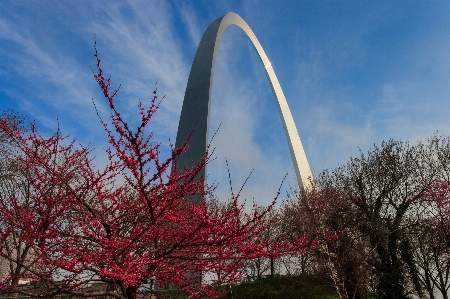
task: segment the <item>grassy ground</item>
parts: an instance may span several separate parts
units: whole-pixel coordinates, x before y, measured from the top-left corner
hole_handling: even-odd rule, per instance
[[[279,276],[266,278],[251,282],[242,283],[231,287],[232,292],[223,296],[223,299],[339,299],[330,281],[322,277],[306,275],[300,276]],[[171,289],[169,290],[156,290],[156,299],[184,299],[188,297],[182,291]],[[0,299],[17,299],[22,297],[2,297],[0,294]],[[140,293],[139,298],[146,299],[150,297]],[[59,299],[65,299],[70,296],[62,295]],[[229,290],[229,286],[224,286],[224,290]]]
[[[302,276],[286,276],[266,278],[252,282],[243,283],[239,285],[232,285],[232,292],[225,297],[227,299],[296,299],[338,299],[338,297],[332,286],[331,282],[321,277],[304,275]]]

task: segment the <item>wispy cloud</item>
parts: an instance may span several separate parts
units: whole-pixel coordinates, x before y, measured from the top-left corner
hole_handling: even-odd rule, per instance
[[[157,79],[158,87],[167,97],[157,118],[161,126],[157,128],[166,133],[174,133],[176,129],[176,122],[181,109],[181,105],[188,74],[188,64],[184,61],[183,46],[172,34],[173,30],[171,23],[173,15],[169,12],[169,7],[162,2],[152,3],[151,8],[146,2],[140,3],[130,2],[125,4],[110,6],[102,12],[104,20],[91,23],[83,30],[97,32],[100,50],[106,52],[105,59],[106,68],[114,75],[115,82],[122,83],[124,95],[129,98],[128,105],[137,103],[137,97],[149,96]],[[130,24],[130,17],[133,21]]]
[[[203,34],[204,29],[199,28],[199,22],[197,14],[194,8],[187,2],[183,2],[177,6],[178,11],[181,16],[181,18],[185,25],[191,41],[190,45],[195,52],[200,41]]]
[[[12,44],[15,51],[11,51],[11,49],[1,48],[1,54],[8,62],[9,76],[13,73],[22,78],[22,82],[15,82],[9,86],[4,86],[3,91],[7,93],[17,93],[13,88],[22,87],[30,89],[29,99],[23,95],[17,94],[19,101],[17,105],[23,107],[28,114],[32,115],[50,125],[54,125],[55,121],[51,122],[45,114],[49,111],[45,111],[49,106],[61,111],[63,107],[77,107],[70,113],[77,117],[83,117],[80,108],[90,104],[90,98],[91,94],[86,86],[87,75],[71,57],[65,56],[62,52],[47,46],[32,30],[26,22],[17,22],[19,16],[12,14],[10,19],[4,18],[0,19],[0,38]],[[65,95],[61,99],[61,94]]]
[[[71,131],[87,130],[85,125],[98,124],[91,101],[94,96],[101,111],[106,109],[89,67],[89,62],[93,64],[93,33],[97,35],[98,48],[103,61],[103,66],[107,74],[111,74],[115,86],[122,85],[119,97],[119,106],[130,119],[136,115],[137,99],[148,100],[156,82],[162,95],[167,96],[155,120],[155,126],[162,136],[175,135],[183,95],[188,73],[188,65],[185,61],[182,42],[172,35],[173,29],[172,20],[173,16],[166,2],[159,1],[150,3],[144,2],[118,2],[103,6],[86,5],[88,6],[54,4],[59,8],[48,13],[46,20],[40,22],[50,22],[54,13],[60,18],[67,17],[71,24],[72,33],[84,42],[83,49],[92,59],[88,62],[74,60],[71,50],[56,39],[56,32],[43,32],[31,22],[19,22],[24,16],[11,14],[0,19],[1,38],[11,43],[18,51],[2,48],[2,56],[7,58],[14,71],[24,78],[24,85],[29,89],[33,89],[32,98],[26,100],[24,107],[29,107],[28,113],[48,123],[50,116],[46,110],[48,106],[61,117],[68,115],[72,123],[65,121],[65,129]],[[42,36],[47,36],[48,41],[41,40]],[[78,19],[73,19],[73,15],[77,15]],[[49,29],[45,23],[43,28]]]

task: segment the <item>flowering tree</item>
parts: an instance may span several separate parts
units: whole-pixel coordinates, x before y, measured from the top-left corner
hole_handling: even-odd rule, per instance
[[[448,251],[450,248],[450,181],[444,180],[440,180],[428,185],[427,191],[423,197],[428,201],[434,203],[432,211],[432,220],[434,220],[434,224],[441,232],[442,241],[446,246]]]
[[[140,118],[139,124],[135,130],[122,118],[114,102],[119,90],[111,90],[111,81],[105,77],[96,50],[97,68],[94,75],[108,103],[111,112],[109,122],[99,117],[108,137],[109,147],[106,151],[109,162],[103,170],[96,170],[89,155],[91,150],[70,140],[59,131],[47,139],[41,136],[33,123],[29,134],[25,133],[7,117],[0,118],[0,128],[10,139],[15,151],[5,157],[13,166],[11,170],[11,184],[22,181],[22,187],[7,193],[2,193],[0,215],[0,255],[13,267],[0,286],[3,292],[20,293],[36,297],[50,297],[60,293],[84,296],[108,295],[117,298],[136,298],[138,289],[153,284],[177,286],[193,297],[217,296],[214,286],[239,279],[242,260],[297,250],[313,243],[300,237],[290,244],[281,243],[268,246],[263,242],[256,242],[255,236],[263,231],[262,219],[274,204],[264,209],[255,207],[251,212],[245,212],[244,206],[238,203],[238,195],[232,195],[230,202],[221,209],[211,208],[206,199],[212,188],[204,188],[204,182],[197,174],[208,164],[208,154],[196,165],[189,169],[178,169],[177,160],[187,149],[188,141],[180,148],[172,148],[169,158],[161,158],[160,145],[148,131],[148,125],[159,107],[155,90],[148,108],[140,102],[138,106]],[[220,272],[208,285],[200,281],[201,274],[209,271]],[[19,280],[32,281],[27,285],[19,286]],[[194,196],[201,197],[200,201],[189,200]]]
[[[346,227],[339,212],[348,207],[348,205],[342,197],[340,191],[324,183],[325,174],[321,174],[312,185],[315,187],[309,190],[295,191],[289,194],[288,198],[283,207],[283,216],[284,228],[283,230],[287,237],[292,238],[299,235],[308,235],[323,241],[313,248],[303,252],[305,259],[300,262],[301,272],[310,271],[315,274],[320,273],[326,274],[330,278],[333,283],[334,288],[339,298],[353,298],[349,291],[349,284],[344,272],[345,264],[351,259],[346,256],[350,251],[348,247],[342,250],[343,245],[348,237]],[[351,263],[357,263],[356,259],[352,257]]]
[[[444,299],[449,299],[448,289],[450,289],[450,219],[449,215],[450,211],[450,184],[448,178],[444,176],[435,182],[428,185],[427,191],[424,195],[424,199],[430,203],[430,208],[423,215],[420,226],[419,231],[415,237],[414,244],[416,249],[414,253],[420,270],[419,275],[422,283],[429,294],[429,298],[435,298],[436,288]]]
[[[14,289],[19,283],[35,278],[35,274],[39,272],[41,278],[48,274],[51,278],[51,271],[44,270],[45,265],[39,261],[39,249],[45,249],[47,240],[53,240],[57,232],[57,226],[62,224],[60,219],[68,211],[64,200],[67,196],[67,188],[63,185],[72,183],[74,175],[81,160],[87,153],[85,149],[75,150],[73,142],[65,146],[58,146],[58,141],[64,140],[58,132],[45,141],[37,132],[33,123],[29,135],[23,136],[24,131],[14,114],[7,114],[0,119],[0,125],[3,130],[1,147],[2,151],[0,195],[0,249],[2,260],[2,282],[1,288],[4,292]]]

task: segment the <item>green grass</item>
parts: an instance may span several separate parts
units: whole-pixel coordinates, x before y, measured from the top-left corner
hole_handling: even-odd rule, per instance
[[[330,281],[322,277],[303,275],[301,276],[285,276],[266,278],[252,282],[248,282],[232,286],[232,292],[224,297],[227,299],[299,299],[339,299]]]

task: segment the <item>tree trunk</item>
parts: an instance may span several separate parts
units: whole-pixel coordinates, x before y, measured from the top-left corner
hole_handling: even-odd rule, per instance
[[[136,299],[137,297],[137,287],[127,287],[126,291],[127,299]]]
[[[270,260],[270,273],[271,277],[273,277],[275,273],[274,266],[274,258],[271,257]]]
[[[405,293],[405,289],[403,284],[404,278],[403,267],[397,256],[395,252],[390,252],[390,254],[384,257],[383,262],[380,273],[381,276],[379,286],[379,291],[382,299],[408,299],[408,297]]]
[[[261,269],[261,265],[260,258],[259,258],[255,260],[256,272],[257,281],[258,279],[259,281],[262,277]]]

